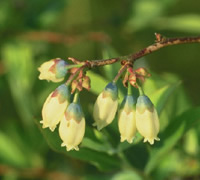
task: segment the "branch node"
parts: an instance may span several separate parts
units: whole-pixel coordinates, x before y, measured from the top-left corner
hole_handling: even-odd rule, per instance
[[[166,41],[167,38],[163,36],[159,33],[155,33],[156,40],[154,41],[157,43],[161,43],[165,41]]]

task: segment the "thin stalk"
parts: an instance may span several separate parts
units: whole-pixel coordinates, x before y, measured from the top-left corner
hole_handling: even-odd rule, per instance
[[[113,80],[114,83],[116,83],[118,79],[122,76],[123,72],[127,69],[127,65],[123,65],[125,66],[122,66],[120,70],[119,70],[117,75],[116,76]]]
[[[145,95],[145,94],[142,87],[138,85],[139,94],[141,95]]]
[[[71,65],[66,65],[66,69],[69,69],[78,67],[78,68],[82,66],[82,64],[71,64],[73,65],[69,64]]]
[[[79,92],[77,90],[74,96],[73,103],[78,103],[79,99]]]
[[[132,95],[132,87],[130,83],[128,81],[128,95]]]
[[[70,85],[72,81],[76,78],[79,72],[83,69],[84,69],[85,65],[83,65],[79,68],[78,68],[76,72],[72,74],[71,75],[65,84],[68,86],[69,85]]]

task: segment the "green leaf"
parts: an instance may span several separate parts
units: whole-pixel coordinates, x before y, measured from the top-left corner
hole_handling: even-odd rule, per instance
[[[153,93],[151,95],[151,99],[153,103],[154,101],[154,105],[155,105],[159,115],[162,111],[167,102],[167,101],[170,97],[180,84],[180,80],[179,82],[172,84],[167,85],[161,88],[160,88]]]
[[[111,178],[111,180],[143,180],[143,179],[138,173],[134,171],[130,171],[126,170],[127,171],[122,171],[118,173]]]
[[[142,1],[135,1],[132,5],[132,13],[127,23],[127,27],[126,28],[130,30],[128,31],[136,31],[141,29],[145,29],[148,25],[154,24],[158,17],[159,17],[163,14],[165,10],[171,6],[171,5],[176,2],[173,0],[166,0],[160,1],[154,0],[150,1],[144,0],[140,0]]]
[[[109,82],[108,80],[107,80],[103,77],[98,74],[95,73],[91,71],[88,71],[87,74],[90,78],[91,80],[91,90],[90,88],[91,92],[94,92],[92,93],[97,94],[101,93],[101,92]]]
[[[90,148],[88,149],[94,150],[100,152],[104,152],[112,155],[115,151],[109,143],[106,143],[106,140],[104,143],[100,143],[96,141],[86,137],[84,137],[83,142],[82,141],[81,147]]]
[[[11,92],[19,114],[25,125],[28,126],[32,125],[33,104],[31,90],[34,81],[34,71],[33,54],[31,45],[27,43],[23,42],[13,42],[12,44],[10,43],[5,45],[2,49],[2,55],[7,73],[7,76]]]
[[[193,128],[194,129],[190,129],[187,133],[185,137],[184,148],[184,149],[187,153],[192,155],[194,156],[198,155],[199,149],[198,135],[198,132]]]
[[[86,73],[88,74],[87,75],[90,77],[91,81],[91,87],[90,91],[94,93],[95,94],[99,95],[110,81],[107,80],[103,77],[98,74],[95,73],[91,71],[90,71]],[[120,100],[124,95],[123,96],[123,92],[122,92],[119,90],[118,89],[119,95]]]
[[[199,119],[200,121],[200,107],[196,107],[198,108],[195,108],[188,110],[177,117],[172,121],[170,123],[168,126],[160,136],[161,141],[158,143],[157,144],[152,152],[151,156],[145,168],[145,172],[148,174],[153,171],[153,170],[166,155],[177,143],[184,134],[198,122]]]
[[[112,170],[117,169],[120,167],[120,162],[119,158],[115,155],[109,155],[108,153],[96,151],[91,149],[85,148],[80,145],[80,150],[78,151],[69,151],[68,153],[64,147],[61,147],[61,140],[57,131],[57,129],[53,132],[52,132],[48,129],[42,129],[42,128],[38,121],[36,119],[36,122],[43,135],[47,142],[50,147],[55,151],[74,158],[88,162],[92,164],[102,171],[108,171]],[[91,142],[90,140],[88,147],[91,146],[92,146]],[[84,141],[85,144],[88,143],[88,139],[87,138],[85,143]]]
[[[200,25],[199,20],[200,22],[200,16],[196,14],[182,14],[184,15],[180,15],[166,18],[162,18],[160,19],[158,25],[159,23],[159,28],[161,28],[171,30],[175,30],[185,32],[196,33],[200,33]]]
[[[189,177],[199,173],[199,169],[200,165],[198,158],[199,157],[191,156],[187,156],[185,152],[181,149],[183,148],[174,148],[174,149],[170,151],[170,153],[166,156],[164,158],[160,163],[158,167],[156,168],[154,174],[153,172],[154,179],[161,180],[172,179],[172,176],[175,174],[179,176],[180,177]]]
[[[67,155],[77,159],[79,159],[90,163],[97,167],[99,170],[104,171],[110,171],[119,169],[121,165],[120,160],[117,156],[111,156],[105,153],[103,153],[95,151],[85,148],[81,148],[79,152],[72,151],[65,154]]]
[[[0,132],[0,158],[3,162],[8,163],[15,166],[22,167],[23,167],[27,165],[26,155],[25,157],[23,153],[20,149],[15,143],[14,139],[10,139],[7,135],[2,132]]]

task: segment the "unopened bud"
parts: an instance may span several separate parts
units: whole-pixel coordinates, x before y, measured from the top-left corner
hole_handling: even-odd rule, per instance
[[[56,82],[60,82],[65,79],[64,78],[67,72],[67,67],[66,69],[67,63],[65,61],[59,58],[55,58],[57,59],[53,59],[42,64],[38,69],[40,72],[39,78],[40,80],[44,80]]]

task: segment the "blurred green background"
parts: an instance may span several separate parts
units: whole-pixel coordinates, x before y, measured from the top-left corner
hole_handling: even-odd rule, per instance
[[[200,70],[200,52],[199,54],[200,44],[189,44],[167,47],[141,59],[136,63],[137,67],[143,66],[148,68],[153,76],[146,81],[144,89],[155,105],[160,115],[161,130],[159,134],[161,141],[156,143],[152,146],[141,141],[139,134],[133,144],[121,143],[116,118],[112,124],[99,132],[92,127],[92,108],[97,96],[108,82],[112,80],[121,66],[118,64],[97,68],[88,72],[92,82],[91,92],[85,90],[81,94],[81,100],[87,123],[86,134],[78,152],[73,151],[67,152],[59,146],[61,142],[57,132],[51,133],[48,129],[42,130],[39,122],[41,118],[41,108],[48,94],[56,88],[58,84],[45,81],[39,81],[37,68],[45,61],[58,57],[65,59],[73,57],[83,60],[99,59],[120,56],[135,52],[153,43],[155,39],[154,32],[160,33],[168,37],[195,36],[200,35],[200,1],[192,0],[117,0],[42,0],[0,0],[0,120],[0,180],[37,179],[61,180],[70,179],[103,180],[107,179],[116,180],[135,180],[150,179],[154,180],[177,179],[200,179]],[[126,91],[119,81],[120,95],[120,102]]]

